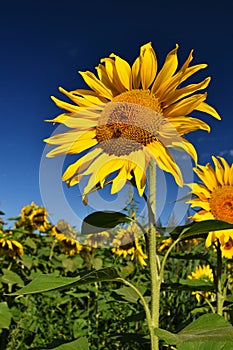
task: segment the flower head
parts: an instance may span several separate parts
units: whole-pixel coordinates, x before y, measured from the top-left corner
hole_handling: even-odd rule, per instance
[[[192,272],[191,275],[188,276],[189,279],[194,280],[199,280],[207,282],[212,282],[214,281],[213,272],[209,265],[205,265],[201,266],[197,266],[195,272]],[[211,292],[207,292],[200,291],[196,292],[192,292],[192,294],[196,295],[197,300],[199,301],[201,300],[201,296],[205,298],[209,298],[210,297],[212,293]]]
[[[32,202],[31,204],[23,207],[21,211],[21,216],[20,220],[15,223],[15,228],[23,227],[29,231],[38,230],[42,232],[46,231],[50,228],[51,224],[49,222],[47,218],[48,214],[45,208],[39,206]]]
[[[87,236],[83,243],[88,246],[95,248],[100,248],[104,246],[106,246],[107,243],[109,243],[110,236],[109,232],[105,231],[94,234],[91,234],[87,235]]]
[[[53,227],[51,233],[55,238],[55,239],[61,243],[62,249],[63,250],[65,254],[72,256],[81,252],[84,248],[82,244],[77,241],[75,232],[74,231],[68,223],[67,223],[63,220],[59,220],[56,226]]]
[[[143,251],[142,245],[141,245],[134,228],[134,225],[130,225],[127,229],[119,229],[115,237],[112,242],[112,246],[115,246],[111,249],[114,254],[115,254],[119,256],[123,256],[125,259],[127,256],[131,256],[131,260],[134,260],[136,257],[140,266],[143,268],[147,265],[145,259],[147,259],[147,256]]]
[[[213,156],[212,159],[215,166],[215,170],[209,163],[204,166],[198,165],[198,168],[194,169],[199,178],[202,180],[202,184],[195,183],[189,184],[195,197],[187,202],[191,204],[191,207],[198,207],[202,208],[191,217],[189,217],[195,221],[212,220],[222,220],[233,224],[233,164],[230,166],[223,157],[219,157],[217,158]],[[224,257],[232,258],[233,256],[232,242],[233,236],[233,229],[229,229],[227,230],[222,230],[210,232],[206,240],[206,247],[210,246],[216,239],[219,239],[222,251]]]
[[[12,232],[10,231],[4,231],[0,230],[0,255],[5,255],[13,257],[20,256],[21,256],[25,253],[24,252],[22,244],[17,241],[13,239]]]
[[[57,106],[67,111],[51,121],[58,122],[72,129],[67,132],[53,136],[45,140],[49,144],[58,146],[47,153],[48,158],[63,154],[79,154],[86,150],[90,151],[68,167],[63,176],[63,180],[70,186],[78,184],[83,176],[90,175],[88,183],[84,190],[84,195],[89,193],[97,184],[103,187],[108,176],[115,173],[112,179],[111,193],[116,193],[123,187],[127,180],[134,180],[140,195],[143,194],[146,184],[146,171],[150,160],[154,159],[161,169],[172,174],[178,185],[182,185],[182,175],[178,166],[168,150],[169,146],[188,152],[196,162],[197,158],[195,147],[184,138],[185,134],[198,129],[210,130],[209,126],[201,120],[187,116],[195,110],[207,113],[218,119],[221,119],[215,109],[206,103],[206,93],[195,93],[206,88],[210,81],[209,77],[198,83],[180,87],[183,82],[199,70],[205,68],[207,64],[189,65],[193,58],[192,50],[183,65],[178,71],[177,45],[173,50],[169,52],[162,68],[158,71],[156,54],[149,42],[140,48],[140,53],[131,67],[128,62],[114,54],[100,60],[100,64],[96,67],[97,76],[90,71],[79,72],[91,90],[79,89],[68,92],[62,88],[59,89],[74,103],[71,104],[52,97]]]

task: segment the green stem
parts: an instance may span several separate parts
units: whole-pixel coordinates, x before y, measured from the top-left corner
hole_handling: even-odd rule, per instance
[[[148,244],[148,250],[150,271],[151,285],[151,331],[150,329],[151,337],[151,350],[159,350],[159,344],[158,337],[154,335],[154,329],[159,327],[159,316],[160,296],[160,292],[161,280],[159,275],[157,263],[156,244],[156,171],[155,162],[151,161],[149,165],[149,169],[148,178],[149,182],[148,195],[148,211],[149,221]]]
[[[150,311],[146,301],[140,291],[132,284],[128,281],[122,278],[116,278],[116,281],[120,282],[124,284],[134,290],[135,292],[138,296],[141,301],[145,311],[147,322],[150,332],[151,335],[152,328],[151,326],[152,324]]]
[[[217,314],[221,315],[221,316],[223,315],[223,311],[224,297],[222,291],[221,274],[222,276],[222,255],[221,248],[219,240],[216,245],[217,251],[217,261],[216,282],[215,280],[216,287],[217,311],[216,309]]]

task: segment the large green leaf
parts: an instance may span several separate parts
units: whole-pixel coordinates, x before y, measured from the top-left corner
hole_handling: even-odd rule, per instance
[[[87,338],[83,337],[79,338],[74,341],[60,345],[60,346],[53,348],[49,348],[52,350],[89,350],[88,342]]]
[[[181,234],[182,234],[182,239],[185,239],[197,237],[207,233],[211,231],[225,230],[229,229],[233,229],[233,224],[228,223],[220,220],[206,220],[204,221],[198,222],[194,222],[190,224],[176,227],[171,233],[172,236],[177,236]],[[166,231],[166,228],[162,230]]]
[[[9,294],[11,295],[19,295],[34,294],[56,290],[67,289],[74,286],[79,285],[86,284],[99,281],[109,281],[116,280],[119,276],[116,269],[112,267],[108,267],[110,268],[106,268],[85,273],[86,274],[81,276],[75,277],[62,277],[51,274],[44,275],[40,275],[34,279],[31,283],[14,293]]]
[[[163,340],[167,343],[171,345],[177,345],[177,350],[207,350],[211,349],[218,350],[222,349],[227,350],[233,349],[233,327],[222,316],[215,314],[207,314],[203,315],[189,325],[177,334],[173,334],[169,332],[162,329],[156,329],[155,333],[159,338]]]
[[[132,219],[126,215],[120,212],[103,211],[99,211],[91,214],[84,218],[81,229],[81,233],[83,234],[87,234],[96,233],[109,229],[113,228],[117,225],[121,223],[126,223],[132,221]]]
[[[12,315],[11,311],[10,311],[6,302],[1,302],[0,305],[0,329],[3,328],[8,328],[10,326]]]

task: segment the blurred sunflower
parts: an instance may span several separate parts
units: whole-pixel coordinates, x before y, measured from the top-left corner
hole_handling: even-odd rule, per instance
[[[55,239],[61,243],[62,249],[63,250],[65,254],[72,256],[76,254],[78,254],[85,248],[82,244],[77,241],[75,232],[74,231],[68,223],[63,220],[59,220],[57,224],[53,227],[51,231],[51,235],[55,237]]]
[[[94,248],[100,248],[104,246],[109,245],[109,242],[110,236],[109,232],[105,231],[94,234],[91,234],[87,235],[86,239],[84,240],[83,244]]]
[[[158,243],[158,247],[157,249],[159,253],[162,253],[166,248],[170,247],[173,242],[173,240],[170,236],[169,238],[163,239],[160,243],[159,245]]]
[[[198,167],[194,169],[195,172],[201,180],[202,184],[193,183],[188,185],[190,187],[195,198],[191,199],[186,203],[190,203],[191,207],[200,207],[201,209],[192,216],[190,218],[195,221],[212,220],[221,220],[233,224],[233,164],[230,166],[224,158],[220,157],[214,157],[213,155],[212,159],[215,166],[215,170],[209,163],[204,166],[198,165]],[[233,237],[233,229],[226,230],[222,230],[210,232],[206,240],[206,247],[208,247],[217,239],[219,239],[223,256],[229,258],[233,257],[232,241]]]
[[[24,253],[23,247],[22,244],[17,241],[13,239],[11,231],[4,231],[0,230],[0,256],[5,255],[13,257],[19,256],[19,257],[23,255]]]
[[[192,274],[187,277],[191,280],[201,280],[207,282],[212,282],[214,281],[213,272],[209,265],[206,265],[202,266],[197,266],[194,272],[190,273]],[[212,295],[214,294],[210,292],[198,291],[196,292],[192,292],[193,295],[197,295],[196,296],[197,299],[200,303],[201,297],[208,298]]]
[[[140,266],[143,268],[147,265],[145,259],[147,259],[147,255],[143,252],[143,249],[135,232],[134,225],[130,225],[127,229],[119,229],[115,237],[112,241],[112,245],[113,247],[111,250],[113,253],[119,256],[123,256],[125,259],[127,256],[131,256],[131,260],[134,260],[136,258]]]
[[[197,155],[194,146],[183,137],[187,133],[200,129],[210,131],[209,126],[201,120],[187,116],[195,110],[207,113],[220,120],[220,117],[216,110],[205,102],[207,94],[203,93],[193,94],[206,88],[210,81],[209,77],[198,83],[180,87],[182,83],[199,70],[205,68],[207,64],[189,65],[193,58],[191,51],[187,59],[178,71],[177,45],[168,55],[160,71],[157,70],[157,58],[150,42],[140,47],[140,53],[131,67],[126,61],[114,54],[100,60],[100,64],[96,67],[97,77],[90,71],[80,72],[84,80],[91,90],[81,89],[69,91],[59,88],[74,104],[68,103],[52,97],[57,106],[67,111],[49,121],[62,123],[73,130],[44,139],[49,144],[59,146],[48,152],[47,157],[52,157],[63,154],[79,154],[84,151],[91,150],[74,163],[68,167],[63,176],[63,180],[70,186],[78,184],[84,175],[91,175],[87,185],[84,190],[84,194],[89,193],[97,184],[103,187],[108,176],[116,171],[118,173],[112,180],[111,194],[116,193],[123,187],[127,180],[134,180],[140,195],[143,194],[146,184],[146,170],[151,159],[154,159],[161,169],[172,174],[178,185],[182,185],[182,176],[179,168],[167,148],[172,147],[186,151],[197,163]]]
[[[48,214],[45,208],[39,206],[32,202],[31,204],[23,207],[21,211],[21,218],[15,224],[15,228],[18,228],[23,227],[28,230],[31,231],[38,230],[42,232],[46,232],[51,226],[51,225],[47,218]]]

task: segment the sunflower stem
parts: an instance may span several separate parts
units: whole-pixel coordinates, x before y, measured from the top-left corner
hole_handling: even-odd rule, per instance
[[[221,280],[222,270],[222,253],[219,240],[218,240],[216,245],[217,251],[217,261],[216,282],[215,280],[216,287],[217,311],[216,309],[217,314],[221,315],[221,316],[223,315],[223,311],[224,297],[222,291],[222,284]]]
[[[149,219],[148,242],[148,250],[150,271],[151,285],[151,328],[150,332],[151,336],[151,350],[159,350],[159,341],[158,337],[154,335],[154,330],[159,327],[159,315],[160,295],[161,277],[160,279],[157,262],[156,245],[156,169],[155,162],[151,161],[149,165],[148,174],[148,180],[149,184],[148,189],[148,213]]]

